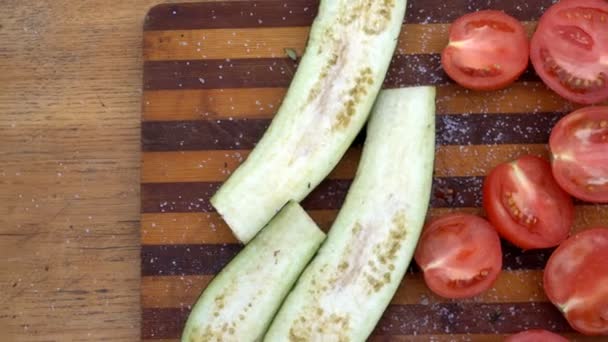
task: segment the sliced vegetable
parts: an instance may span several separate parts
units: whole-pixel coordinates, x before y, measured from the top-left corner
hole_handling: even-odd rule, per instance
[[[535,69],[545,83],[553,90],[565,98],[572,101],[585,104],[597,103],[608,99],[608,34],[608,2],[603,0],[566,0],[553,5],[542,17],[531,42],[531,59]]]
[[[416,261],[424,273],[424,278],[427,285],[437,295],[448,298],[466,298],[475,296],[484,292],[491,288],[500,273],[502,266],[502,255],[500,239],[497,233],[490,223],[480,217],[467,214],[450,214],[437,219],[426,226],[417,248],[415,256]]]
[[[514,82],[524,71],[528,65],[529,55],[529,48],[528,39],[523,26],[514,18],[501,11],[486,10],[467,14],[459,18],[451,25],[449,35],[449,43],[443,51],[442,58],[442,64],[445,71],[451,78],[464,87],[476,90],[494,90],[503,88]]]
[[[550,147],[552,155],[552,165],[555,178],[562,188],[575,197],[591,202],[608,203],[608,107],[588,107],[574,112],[561,119],[553,129],[550,139]]]
[[[596,228],[584,231],[571,237],[556,249],[549,259],[544,274],[544,289],[549,299],[561,310],[572,327],[582,333],[592,335],[608,335],[608,228]]]
[[[182,336],[183,342],[206,341],[252,341],[261,339],[280,305],[302,271],[313,256],[326,236],[297,203],[289,203],[276,216],[260,234],[233,259],[211,282],[198,300],[189,317]]]
[[[239,240],[246,243],[290,200],[300,201],[325,178],[338,162],[363,126],[382,84],[397,42],[405,11],[406,0],[376,1],[371,2],[322,0],[320,6],[319,13],[311,29],[308,45],[286,96],[275,118],[263,138],[245,161],[211,199],[213,205],[222,216]]]
[[[559,335],[546,330],[538,329],[534,329],[521,332],[510,336],[505,339],[504,342],[567,342],[569,340]]]
[[[322,248],[304,272],[277,315],[266,336],[265,341],[364,341],[374,328],[398,287],[413,254],[429,204],[433,168],[435,124],[435,89],[430,87],[387,90],[380,94],[368,127],[367,138],[358,171],[344,204]]]
[[[499,165],[486,177],[483,188],[483,205],[489,220],[496,228],[501,236],[512,243],[524,249],[546,248],[556,246],[567,238],[574,221],[574,206],[571,197],[561,189],[553,177],[549,162],[536,156],[523,156],[514,161]]]

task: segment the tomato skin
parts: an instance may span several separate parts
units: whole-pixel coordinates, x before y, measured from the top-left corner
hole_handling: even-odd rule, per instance
[[[608,37],[604,34],[608,29],[608,2],[601,0],[565,0],[551,6],[540,19],[537,29],[532,38],[530,55],[534,68],[546,85],[561,96],[573,102],[584,104],[595,104],[608,99],[608,64],[605,57],[608,53]]]
[[[575,197],[589,202],[608,203],[608,107],[588,107],[576,111],[562,118],[555,126],[552,131],[549,143],[552,156],[552,168],[555,179],[563,189]]]
[[[559,335],[546,330],[540,329],[532,329],[515,334],[507,337],[503,342],[567,342],[569,340]]]
[[[499,236],[489,222],[477,216],[466,214],[449,214],[434,220],[427,224],[420,239],[415,255],[415,260],[424,272],[424,278],[427,285],[435,294],[447,298],[467,298],[475,296],[491,288],[500,273],[502,266],[502,252]]]
[[[524,249],[532,249],[553,247],[565,240],[568,236],[574,221],[574,205],[570,196],[562,190],[552,176],[551,167],[548,161],[535,156],[523,156],[514,161],[499,165],[492,170],[485,179],[483,187],[483,206],[490,222],[494,225],[501,236],[515,245]]]
[[[514,82],[526,69],[529,59],[529,43],[524,27],[514,18],[501,11],[486,10],[467,14],[457,19],[450,27],[450,41],[442,53],[442,65],[445,71],[452,79],[465,88],[476,90],[496,90],[504,88]]]
[[[585,230],[571,237],[558,247],[550,257],[544,272],[543,283],[545,291],[551,302],[561,310],[572,327],[583,334],[594,335],[608,335],[608,228],[602,227]]]

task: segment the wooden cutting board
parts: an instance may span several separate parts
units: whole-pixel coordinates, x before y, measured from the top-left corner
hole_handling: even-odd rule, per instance
[[[294,49],[300,56],[319,3],[313,0],[263,0],[161,5],[150,10],[144,28],[144,56],[141,199],[142,340],[177,341],[191,306],[207,283],[241,248],[209,203],[209,198],[256,144],[273,117],[298,65],[286,55],[286,49]],[[547,156],[546,144],[552,124],[575,107],[548,91],[530,69],[519,82],[506,90],[488,93],[469,92],[453,84],[441,70],[439,53],[446,43],[449,23],[462,14],[478,9],[501,9],[525,22],[529,30],[552,0],[505,1],[495,0],[410,0],[397,51],[384,87],[401,87],[425,84],[438,85],[437,151],[431,216],[456,211],[480,213],[482,178],[490,168],[527,152]],[[562,333],[576,340],[599,340],[576,335],[542,292],[542,269],[552,250],[524,251],[504,243],[504,271],[492,290],[474,299],[453,301],[435,297],[425,286],[414,264],[374,333],[374,340],[393,341],[495,341],[505,335],[530,328],[542,328]],[[304,201],[303,205],[320,226],[327,230],[341,205],[357,166],[362,138],[359,138],[327,180]],[[608,222],[608,207],[577,203],[576,232],[598,222]]]

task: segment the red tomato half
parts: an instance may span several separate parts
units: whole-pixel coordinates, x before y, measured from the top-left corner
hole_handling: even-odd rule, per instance
[[[525,249],[546,248],[556,246],[567,238],[574,221],[574,206],[571,197],[559,187],[552,175],[550,163],[543,159],[533,156],[524,156],[512,162],[499,165],[486,177],[483,188],[483,205],[490,222],[496,227],[500,235],[515,245]]]
[[[561,310],[572,327],[581,333],[593,335],[608,335],[608,228],[595,228],[577,234],[567,240],[555,250],[549,259],[544,274],[544,289],[549,299]]]
[[[538,329],[534,329],[521,332],[510,336],[505,339],[504,342],[567,342],[569,340],[559,335],[546,330]]]
[[[565,98],[572,101],[585,104],[593,104],[608,99],[608,34],[608,2],[603,0],[567,0],[558,3],[550,8],[542,17],[531,42],[531,58],[535,69],[545,83],[553,90]]]
[[[574,112],[561,119],[553,129],[550,139],[550,145],[552,156],[553,173],[557,181],[564,190],[576,197],[591,202],[608,203],[608,107],[589,107]]]
[[[476,90],[494,90],[503,88],[514,82],[524,71],[528,65],[529,55],[529,45],[527,36],[523,27],[517,20],[500,11],[487,10],[467,14],[459,18],[451,25],[449,35],[449,44],[442,52],[442,64],[445,71],[451,78],[464,87]]]
[[[502,268],[502,254],[499,236],[491,225],[485,220],[477,216],[465,214],[450,214],[433,221],[425,227],[415,254],[415,260],[424,272],[424,278],[427,285],[434,293],[447,298],[463,298],[475,296],[491,288]]]

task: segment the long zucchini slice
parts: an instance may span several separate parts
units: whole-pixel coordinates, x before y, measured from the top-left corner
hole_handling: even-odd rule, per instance
[[[411,260],[427,213],[432,181],[435,128],[435,89],[431,87],[408,88],[381,92],[370,120],[366,141],[357,174],[339,214],[318,254],[304,272],[281,308],[265,337],[265,341],[364,341],[372,331],[395,292]]]
[[[273,317],[300,274],[314,255],[326,236],[297,203],[288,203],[260,234],[235,257],[213,280],[204,291],[194,307],[187,321],[182,337],[182,342],[211,341],[252,341],[261,340]]]
[[[239,240],[246,243],[290,200],[299,202],[327,176],[344,154],[365,122],[386,74],[397,40],[405,12],[406,0],[321,0],[319,13],[313,24],[306,50],[286,96],[270,127],[256,147],[245,161],[211,199],[213,205],[222,216]]]

